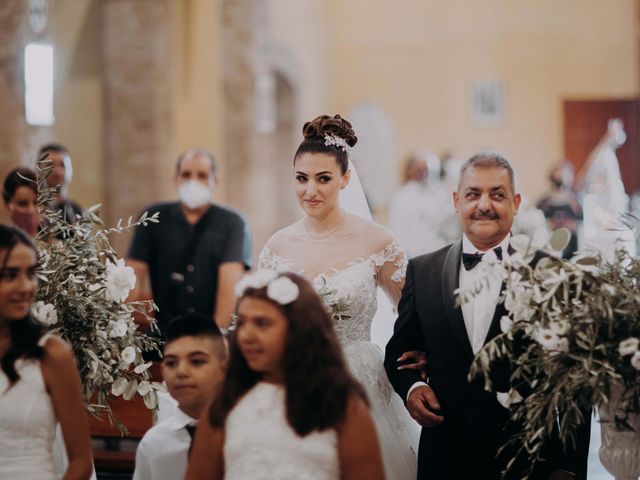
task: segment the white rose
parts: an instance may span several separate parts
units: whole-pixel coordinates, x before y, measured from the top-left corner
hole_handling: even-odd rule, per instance
[[[631,337],[619,343],[619,354],[622,356],[631,355],[638,351],[638,347],[640,343],[639,338]]]
[[[501,317],[500,322],[500,327],[502,332],[504,333],[508,333],[511,329],[513,325],[513,322],[510,317],[509,317],[505,315]]]
[[[272,281],[267,288],[267,297],[281,305],[289,304],[298,298],[299,290],[298,286],[293,281],[287,277],[281,277]]]
[[[134,271],[132,267],[126,266],[123,259],[117,259],[115,265],[108,260],[106,267],[106,288],[109,296],[116,302],[123,302],[127,297],[130,291],[135,287],[136,279]]]
[[[636,351],[631,358],[631,364],[636,370],[640,370],[640,351]]]
[[[516,389],[511,389],[508,393],[502,392],[497,392],[496,396],[498,401],[504,408],[508,409],[513,404],[521,402],[522,398]]]
[[[140,396],[144,396],[148,393],[153,389],[151,383],[147,381],[142,381],[138,386],[137,391]]]
[[[121,360],[124,365],[124,366],[128,366],[135,360],[136,356],[136,352],[133,346],[127,346],[121,353]]]
[[[35,319],[41,323],[45,325],[50,326],[56,324],[58,320],[57,316],[57,312],[54,305],[47,303],[46,304],[42,301],[38,301],[32,305],[31,311]]]
[[[128,330],[128,326],[126,320],[121,319],[116,322],[110,322],[110,326],[109,337],[113,338],[117,338],[125,336]]]
[[[554,331],[549,328],[538,328],[533,335],[534,339],[543,349],[548,350],[558,350],[560,346],[560,338]]]

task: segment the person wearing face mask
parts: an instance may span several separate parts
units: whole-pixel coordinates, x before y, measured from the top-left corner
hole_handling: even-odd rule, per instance
[[[570,259],[578,248],[578,231],[583,217],[582,210],[576,194],[572,189],[573,179],[573,168],[570,162],[565,160],[554,166],[549,176],[551,187],[550,193],[538,202],[537,208],[543,212],[549,227],[552,231],[563,227],[568,229],[571,233],[571,239],[565,248],[562,253],[563,258]]]
[[[9,211],[12,223],[26,232],[32,237],[35,237],[38,232],[40,225],[40,220],[37,205],[37,184],[36,173],[31,169],[24,167],[16,167],[5,178],[3,186],[3,197],[6,207]]]
[[[171,317],[194,312],[210,316],[220,325],[227,326],[235,305],[234,285],[251,265],[251,240],[247,224],[239,214],[227,208],[211,203],[217,179],[215,161],[211,153],[201,149],[192,149],[181,155],[177,162],[175,178],[179,201],[154,204],[144,209],[150,215],[159,212],[159,222],[136,227],[126,262],[135,270],[137,281],[129,299],[138,300],[152,297],[159,309],[156,319],[162,333]]]

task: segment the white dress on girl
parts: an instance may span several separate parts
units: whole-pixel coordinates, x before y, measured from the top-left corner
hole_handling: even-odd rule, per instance
[[[269,480],[273,479],[286,480],[336,480],[340,478],[337,438],[337,433],[333,428],[320,432],[315,431],[303,437],[298,436],[288,423],[286,417],[286,403],[284,386],[259,381],[236,405],[227,416],[224,430],[225,436],[223,452],[225,469],[225,480]]]
[[[39,480],[50,480],[61,478],[53,452],[53,448],[57,423],[51,398],[47,392],[39,359],[18,359],[15,364],[16,370],[21,377],[11,388],[7,377],[0,369],[0,479]],[[39,343],[42,347],[48,337],[43,337]]]
[[[417,474],[417,465],[415,445],[419,429],[390,385],[383,364],[384,356],[379,346],[371,342],[371,325],[377,310],[377,286],[383,289],[394,306],[398,303],[404,281],[407,262],[406,254],[391,232],[379,225],[352,214],[346,214],[345,221],[338,229],[326,236],[314,237],[308,233],[302,220],[274,234],[260,254],[259,267],[299,273],[309,280],[328,304],[340,302],[348,306],[348,314],[333,325],[342,347],[348,364],[354,376],[366,389],[382,452],[386,478],[396,480],[414,480]],[[390,323],[396,318],[389,318]]]

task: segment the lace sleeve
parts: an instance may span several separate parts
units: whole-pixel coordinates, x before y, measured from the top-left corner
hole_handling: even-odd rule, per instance
[[[396,240],[386,245],[383,250],[371,256],[371,259],[377,268],[378,282],[379,286],[383,289],[395,307],[400,299],[402,289],[404,285],[407,265],[408,261],[406,253],[404,249]]]
[[[264,247],[261,252],[259,256],[258,269],[271,269],[277,271],[286,271],[290,270],[290,264],[286,260],[275,253],[268,247]]]

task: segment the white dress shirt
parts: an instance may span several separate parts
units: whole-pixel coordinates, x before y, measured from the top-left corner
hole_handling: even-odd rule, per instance
[[[185,427],[189,425],[195,425],[197,421],[177,408],[172,416],[158,423],[146,432],[139,444],[136,455],[136,462],[133,480],[172,480],[185,478],[188,462],[188,452],[191,442],[191,438]]]
[[[467,333],[474,356],[483,346],[499,299],[501,282],[489,277],[489,287],[481,294],[476,296],[467,302],[463,303],[461,307]],[[467,271],[460,259],[459,289],[467,289],[473,286],[482,276],[482,270],[478,267]],[[463,253],[487,253],[476,248],[463,233],[462,246]],[[501,247],[503,252],[507,252],[510,239],[509,233],[499,245],[493,248]],[[407,394],[407,400],[414,389],[420,386],[428,385],[424,382],[415,382],[410,388]]]
[[[470,344],[474,355],[478,353],[483,346],[491,324],[500,293],[501,281],[492,277],[487,277],[488,287],[479,294],[461,305],[466,329]],[[460,270],[459,289],[466,290],[472,288],[485,274],[481,268],[465,269],[461,261]],[[484,254],[488,251],[478,250],[464,234],[462,243],[463,253],[473,254],[478,253]],[[500,244],[493,248],[501,247],[503,252],[507,251],[511,235],[507,235]]]

